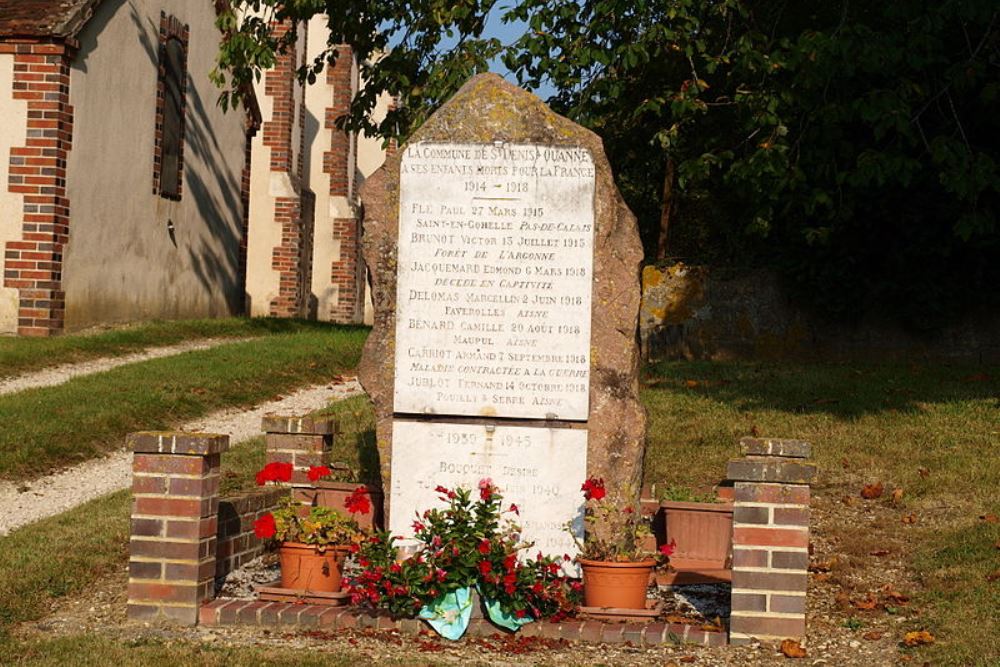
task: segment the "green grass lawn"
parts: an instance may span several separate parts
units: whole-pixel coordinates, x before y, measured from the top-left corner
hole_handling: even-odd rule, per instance
[[[708,363],[668,362],[646,370],[642,397],[651,415],[645,481],[706,491],[724,475],[726,459],[737,455],[737,440],[744,435],[803,438],[812,442],[821,473],[814,492],[817,498],[856,494],[862,483],[879,480],[905,489],[905,509],[922,520],[906,530],[906,563],[921,583],[910,609],[919,613],[917,626],[932,631],[939,642],[914,652],[915,664],[1000,665],[1000,621],[996,612],[1000,582],[988,582],[985,576],[1000,569],[1000,525],[978,519],[988,513],[1000,514],[1000,402],[1000,371],[989,369],[941,365],[921,367],[910,366]],[[58,597],[76,592],[126,563],[127,494],[121,493],[19,530],[0,540],[0,619],[6,624],[43,616]],[[184,645],[172,648],[113,646],[94,651],[109,662],[140,664],[144,658],[163,664],[243,664],[243,660],[285,659],[263,654],[215,652]],[[364,471],[370,467],[373,445],[371,410],[364,396],[331,406],[346,428],[335,444],[335,457]],[[261,440],[228,453],[223,459],[225,484],[230,491],[244,485],[264,458]],[[90,641],[71,637],[23,645],[42,664],[57,664],[58,652]],[[72,567],[63,567],[53,555],[83,551]],[[12,571],[36,573],[17,584]],[[847,542],[853,526],[848,525],[842,538]],[[864,556],[876,568],[877,560]]]
[[[367,332],[364,327],[308,326],[291,333],[270,335],[238,343],[130,364],[97,374],[81,376],[57,386],[28,390],[0,397],[0,478],[24,479],[50,472],[53,468],[70,465],[121,446],[129,431],[164,429],[224,407],[251,405],[307,384],[323,381],[356,366]]]
[[[40,618],[48,612],[53,602],[65,596],[80,594],[96,581],[124,568],[128,559],[130,492],[124,490],[92,501],[66,512],[23,527],[0,539],[0,635],[13,624]],[[332,459],[356,466],[374,444],[372,415],[367,396],[358,396],[335,403],[327,412],[340,417],[340,432],[334,444]],[[240,444],[221,455],[221,495],[233,494],[254,487],[254,473],[263,466],[265,455],[263,436]]]
[[[169,321],[156,321],[97,332],[63,335],[50,338],[34,338],[0,337],[0,379],[47,367],[102,357],[112,357],[141,351],[147,348],[171,345],[198,339],[250,337],[322,329],[325,325],[310,321],[266,318],[226,318],[220,319]]]
[[[791,437],[811,441],[820,472],[813,494],[857,496],[862,483],[882,481],[887,489],[903,488],[906,512],[915,514],[919,521],[904,533],[906,558],[923,585],[916,601],[923,622],[939,639],[935,645],[919,652],[919,656],[954,665],[1000,665],[1000,581],[987,582],[987,575],[1000,570],[1000,525],[979,520],[985,514],[1000,512],[1000,369],[949,365],[908,366],[670,362],[646,369],[643,399],[650,416],[645,478],[649,482],[709,488],[724,475],[726,460],[737,455],[737,442],[743,436]],[[856,555],[870,567],[880,567],[867,552]],[[887,534],[903,530],[896,525],[886,527]]]

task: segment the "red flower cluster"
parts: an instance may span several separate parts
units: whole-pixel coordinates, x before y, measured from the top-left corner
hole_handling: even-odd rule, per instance
[[[332,474],[332,472],[328,466],[311,466],[308,471],[307,475],[308,481],[315,482],[324,477],[328,476]]]
[[[581,488],[584,493],[585,500],[600,500],[606,496],[605,484],[603,478],[592,477],[585,481]]]
[[[669,544],[665,544],[659,547],[659,551],[662,555],[667,557],[671,556],[674,552],[676,548],[676,542],[672,539]]]
[[[254,522],[254,530],[255,534],[258,538],[265,539],[273,538],[276,533],[276,523],[273,515],[270,512],[263,515]]]
[[[264,468],[257,472],[256,477],[256,482],[258,486],[262,486],[269,482],[290,482],[292,477],[293,467],[292,463],[272,462],[267,464]]]
[[[435,490],[437,493],[442,494],[441,500],[450,500],[456,498],[456,493],[452,490],[445,487],[441,485],[438,485]]]
[[[492,482],[491,478],[483,478],[478,485],[481,500],[489,502],[496,493],[497,493],[498,489]]]
[[[345,500],[345,507],[351,514],[368,514],[371,510],[371,503],[368,497],[368,491],[366,487],[362,486],[358,486]]]

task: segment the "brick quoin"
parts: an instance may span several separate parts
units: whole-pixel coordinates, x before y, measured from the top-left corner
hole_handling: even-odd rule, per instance
[[[294,93],[297,82],[295,71],[298,64],[295,59],[297,53],[293,50],[277,56],[275,66],[265,73],[264,93],[272,99],[272,117],[262,125],[262,143],[270,149],[270,171],[287,174],[300,194],[293,197],[276,197],[274,205],[273,221],[282,229],[280,244],[272,250],[272,268],[279,274],[278,293],[269,305],[269,315],[276,317],[297,317],[306,315],[306,311],[310,273],[308,266],[311,256],[312,234],[312,209],[303,205],[302,185],[304,170],[304,131],[300,132],[299,145],[293,147],[293,127],[297,117],[300,121],[300,128],[304,127],[304,96],[297,108]],[[275,38],[280,38],[294,28],[289,21],[272,23]],[[303,44],[303,59],[306,51]]]
[[[69,235],[69,202],[66,195],[66,166],[72,140],[73,109],[69,102],[71,48],[64,43],[52,42],[0,42],[0,53],[14,54],[13,99],[25,101],[27,110],[27,128],[24,146],[11,146],[7,192],[23,194],[21,239],[7,242],[4,249],[3,287],[18,289],[17,334],[25,336],[50,336],[60,333],[64,327],[65,296],[62,286],[63,251]]]
[[[353,209],[355,202],[353,187],[354,157],[356,153],[356,135],[337,128],[335,121],[349,112],[353,91],[353,51],[348,45],[337,45],[337,61],[327,68],[327,84],[333,88],[331,103],[325,110],[324,126],[330,133],[330,150],[323,154],[323,170],[329,177],[329,196],[344,198]],[[340,323],[358,323],[362,316],[364,293],[364,266],[361,254],[361,224],[359,216],[344,218],[336,218],[333,222],[333,239],[339,242],[339,258],[332,262],[330,275],[332,284],[337,286],[337,303],[330,308],[329,321]]]

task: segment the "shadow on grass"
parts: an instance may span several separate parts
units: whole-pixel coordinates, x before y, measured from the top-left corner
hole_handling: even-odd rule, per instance
[[[900,365],[788,364],[736,362],[661,362],[644,369],[642,380],[644,392],[654,400],[669,400],[670,394],[693,395],[729,405],[741,411],[773,410],[797,414],[826,414],[839,419],[848,419],[880,412],[923,412],[922,404],[938,404],[990,400],[995,408],[1000,410],[1000,368],[971,365]]]

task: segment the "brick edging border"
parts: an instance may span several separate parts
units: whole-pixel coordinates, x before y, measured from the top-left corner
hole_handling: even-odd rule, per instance
[[[207,627],[248,626],[336,630],[376,629],[415,636],[429,628],[422,621],[415,619],[394,619],[388,616],[352,607],[331,607],[281,602],[265,602],[254,600],[220,598],[202,605],[199,611],[199,624]],[[519,635],[526,637],[540,637],[592,643],[627,644],[638,647],[684,644],[695,644],[713,647],[726,646],[728,642],[726,632],[706,631],[695,625],[659,622],[639,623],[613,623],[583,619],[569,619],[564,621],[530,623],[520,628]],[[487,637],[507,632],[484,619],[471,619],[466,637]]]

